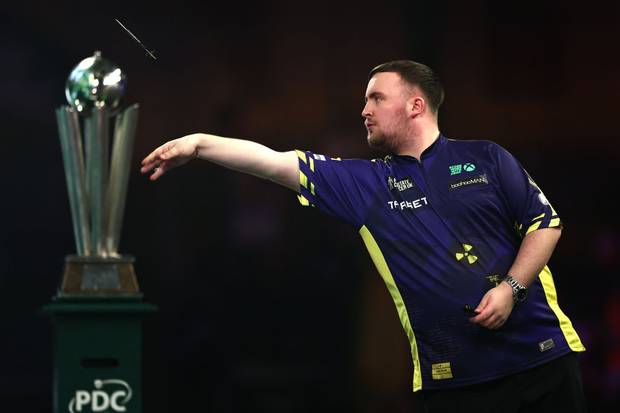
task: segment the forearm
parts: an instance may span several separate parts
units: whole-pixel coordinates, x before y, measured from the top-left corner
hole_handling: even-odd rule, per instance
[[[508,272],[517,281],[527,287],[532,283],[549,260],[561,235],[561,228],[544,228],[532,232],[524,237],[514,262]]]
[[[560,228],[546,228],[534,231],[524,237],[514,262],[508,272],[514,279],[526,287],[530,285],[548,261],[556,245],[561,233]],[[476,309],[479,314],[470,320],[486,328],[495,329],[502,326],[511,313],[514,305],[512,287],[506,282],[503,282],[486,292]]]
[[[259,143],[247,140],[229,138],[208,134],[195,134],[191,137],[197,141],[196,156],[201,159],[207,160],[227,168],[254,175],[261,178],[268,179],[299,192],[298,164],[297,157],[294,151],[284,152],[277,152]]]

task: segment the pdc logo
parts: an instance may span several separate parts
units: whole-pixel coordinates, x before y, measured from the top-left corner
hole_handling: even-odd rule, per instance
[[[94,382],[95,390],[88,391],[86,390],[77,390],[74,397],[71,400],[68,407],[70,413],[76,413],[86,411],[99,412],[103,412],[109,409],[115,412],[125,412],[127,403],[129,402],[132,396],[132,392],[131,388],[125,381],[116,379],[101,380],[97,379]]]

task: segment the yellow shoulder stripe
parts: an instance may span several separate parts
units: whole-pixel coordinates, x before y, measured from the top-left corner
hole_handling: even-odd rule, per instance
[[[299,159],[300,159],[305,163],[307,163],[306,154],[303,152],[299,150],[295,150],[296,153]]]
[[[309,200],[302,195],[299,195],[297,196],[299,201],[302,206],[309,206],[310,204]]]
[[[308,179],[306,175],[300,170],[299,172],[300,176],[300,185],[307,189],[308,187]]]
[[[537,221],[529,227],[526,233],[526,235],[536,230],[540,227],[541,223],[541,221]]]

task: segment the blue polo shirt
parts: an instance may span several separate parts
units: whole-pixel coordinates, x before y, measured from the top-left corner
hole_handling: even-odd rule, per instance
[[[513,263],[523,237],[537,229],[562,226],[560,219],[540,189],[515,158],[502,147],[490,141],[476,140],[453,140],[440,135],[418,160],[414,157],[391,155],[382,160],[340,159],[298,150],[301,192],[298,198],[302,205],[315,207],[328,214],[353,225],[359,232],[395,303],[400,320],[409,339],[414,367],[413,390],[458,387],[487,381],[534,367],[572,351],[585,350],[570,321],[559,308],[553,278],[548,267],[544,268],[529,289],[527,301],[516,305],[506,323],[499,330],[490,330],[472,323],[463,309],[466,304],[475,308],[487,291],[499,283]]]

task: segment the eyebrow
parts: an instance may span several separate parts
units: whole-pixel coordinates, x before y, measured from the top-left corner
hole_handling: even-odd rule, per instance
[[[366,101],[370,98],[371,99],[377,97],[381,97],[386,96],[383,93],[375,91],[376,92],[373,92],[369,95],[365,97],[365,101]]]

